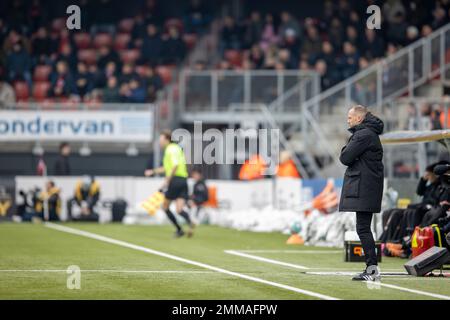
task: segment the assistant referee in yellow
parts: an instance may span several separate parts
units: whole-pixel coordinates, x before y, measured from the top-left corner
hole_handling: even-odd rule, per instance
[[[160,174],[164,173],[166,178],[164,184],[161,189],[165,190],[165,198],[163,206],[168,218],[174,225],[177,229],[175,235],[177,238],[182,237],[185,233],[177,221],[176,218],[169,208],[172,201],[175,201],[176,208],[176,212],[185,219],[189,227],[187,234],[190,238],[193,234],[194,225],[191,220],[188,213],[184,209],[188,196],[188,187],[187,183],[188,173],[184,151],[180,146],[171,140],[171,132],[168,130],[164,130],[160,135],[159,139],[160,147],[164,150],[163,163],[163,167],[145,170],[145,176],[149,177],[155,174]]]

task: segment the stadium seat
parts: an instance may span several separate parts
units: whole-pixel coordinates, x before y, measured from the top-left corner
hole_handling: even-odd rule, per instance
[[[108,46],[109,47],[112,45],[113,41],[111,34],[107,33],[99,33],[94,36],[93,43],[94,47],[98,49],[99,48],[104,46]]]
[[[66,24],[66,19],[61,17],[62,18],[57,18],[52,21],[51,26],[52,30],[56,32],[58,32],[65,28]]]
[[[29,97],[29,89],[28,84],[24,81],[18,81],[14,82],[14,88],[17,102],[18,101],[27,101]]]
[[[165,22],[164,26],[166,30],[171,27],[173,26],[177,28],[181,33],[183,29],[183,23],[180,19],[174,18],[170,18]]]
[[[136,72],[139,76],[144,77],[146,76],[146,73],[149,67],[146,65],[137,65],[135,69]]]
[[[197,39],[197,35],[195,34],[184,34],[183,37],[183,39],[186,45],[189,50],[193,48],[195,46]]]
[[[139,50],[137,49],[125,49],[127,50],[123,50],[119,51],[119,54],[123,63],[133,63],[139,58],[140,54]]]
[[[131,37],[130,33],[120,33],[116,35],[114,42],[114,49],[119,51],[122,50],[127,49],[129,43],[131,39]]]
[[[240,51],[236,50],[226,50],[224,54],[225,59],[231,64],[235,66],[240,66],[242,60]]]
[[[52,70],[51,66],[47,65],[39,65],[35,67],[33,78],[34,81],[47,81]]]
[[[93,49],[83,49],[78,51],[78,59],[90,65],[95,63],[97,58],[96,53],[97,52]]]
[[[80,49],[86,49],[90,47],[91,43],[91,38],[89,34],[85,32],[81,32],[79,33],[75,33],[74,37],[74,41],[77,48]]]
[[[43,82],[36,82],[33,87],[33,96],[34,100],[40,102],[44,101],[47,97],[48,95],[48,91],[50,88],[50,82],[46,81],[41,81]]]
[[[156,71],[162,79],[164,84],[166,85],[171,82],[172,78],[172,70],[173,68],[174,67],[161,65],[156,67]]]
[[[123,19],[119,22],[118,29],[120,32],[129,33],[133,30],[134,22],[135,21],[131,18],[125,18],[127,19]]]

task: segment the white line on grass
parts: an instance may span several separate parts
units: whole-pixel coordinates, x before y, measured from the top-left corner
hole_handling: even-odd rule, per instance
[[[450,300],[450,296],[432,293],[419,290],[416,290],[398,286],[396,285],[388,284],[380,282],[368,282],[377,285],[378,285],[393,289],[399,290],[407,292],[414,293],[420,295],[429,296],[434,298],[446,300]]]
[[[237,252],[252,253],[278,253],[299,254],[335,254],[340,253],[338,254],[343,254],[343,251],[335,250],[232,250]]]
[[[297,269],[311,269],[304,266],[293,264],[287,263],[280,261],[272,259],[268,259],[257,256],[244,253],[233,250],[225,250],[225,252],[231,254],[248,258],[261,261],[285,266],[290,267]],[[450,300],[450,296],[443,295],[417,290],[402,287],[394,285],[378,282],[376,283],[389,288],[403,291],[417,294],[421,295],[428,296],[440,299]]]
[[[233,255],[239,256],[251,259],[269,263],[274,264],[285,266],[297,269],[301,269],[303,270],[308,269],[310,268],[300,265],[283,262],[277,260],[265,258],[258,256],[236,251],[234,250],[225,250],[225,254],[226,253]]]
[[[264,284],[294,292],[313,297],[328,300],[339,300],[333,297],[287,285],[282,284],[243,274],[231,271],[206,264],[183,258],[163,252],[140,246],[123,241],[115,239],[89,232],[52,223],[45,223],[45,226],[52,229],[97,240],[135,250],[144,252],[177,261],[222,273],[255,282]]]
[[[147,273],[152,274],[156,273],[179,274],[186,274],[191,273],[195,274],[202,273],[200,274],[209,273],[215,273],[211,271],[198,271],[166,270],[117,270],[111,269],[85,270],[81,269],[80,272],[85,273]],[[5,269],[0,271],[0,273],[50,273],[54,272],[57,273],[59,272],[66,273],[68,269],[23,269],[21,270],[17,269],[11,270]]]

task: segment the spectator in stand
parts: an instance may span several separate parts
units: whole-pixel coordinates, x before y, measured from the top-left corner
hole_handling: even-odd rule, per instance
[[[34,58],[34,64],[51,64],[51,59],[50,61],[51,56],[57,49],[57,43],[49,37],[47,29],[44,27],[39,27],[38,31],[37,31],[36,35],[32,41],[32,50]]]
[[[408,25],[405,20],[405,15],[399,12],[393,17],[393,18],[391,22],[389,23],[386,35],[388,40],[392,42],[397,45],[405,45],[406,43],[406,31],[408,27]]]
[[[99,57],[97,63],[98,67],[100,70],[104,70],[108,62],[113,62],[118,66],[120,67],[121,63],[121,61],[119,55],[116,50],[111,50],[111,48],[107,46],[102,46],[99,50]]]
[[[104,88],[106,85],[106,79],[104,78],[104,74],[98,69],[97,64],[92,64],[88,66],[88,69],[89,73],[92,83],[92,88],[95,89],[100,88]]]
[[[256,44],[252,46],[249,55],[249,59],[250,61],[253,65],[255,69],[261,69],[263,65],[264,61],[264,54],[261,49],[261,48]]]
[[[335,70],[336,68],[336,55],[334,51],[334,49],[332,45],[329,41],[323,41],[322,44],[322,49],[320,53],[316,56],[311,59],[310,59],[312,64],[315,64],[317,60],[324,60],[326,63],[329,70],[331,71],[331,69]]]
[[[130,82],[132,78],[136,77],[137,75],[137,74],[134,70],[133,65],[129,63],[127,63],[122,66],[122,70],[121,75],[119,79],[119,82],[122,86],[122,84]]]
[[[286,49],[290,51],[291,55],[297,59],[300,55],[300,43],[298,38],[296,37],[295,32],[293,29],[288,29],[287,28],[286,33],[281,45],[281,48]],[[307,52],[302,50],[302,53],[307,54]]]
[[[147,101],[149,102],[153,102],[157,99],[157,95],[159,91],[163,88],[163,82],[161,78],[154,68],[154,66],[150,66],[152,67],[147,68],[145,73],[144,84],[145,88],[146,86],[147,94]]]
[[[143,42],[143,38],[145,37],[147,28],[143,13],[139,12],[134,18],[134,23],[133,28],[131,34],[134,47],[140,48],[141,47]],[[149,23],[152,24],[154,23]]]
[[[366,36],[362,47],[363,53],[363,54],[371,59],[375,59],[383,57],[385,53],[385,44],[383,39],[379,36],[377,34],[375,30],[366,28],[365,33]]]
[[[350,43],[357,48],[361,47],[361,40],[357,30],[355,26],[349,25],[346,29],[346,41]]]
[[[6,107],[14,105],[16,101],[15,93],[14,90],[10,84],[6,82],[3,76],[4,75],[0,75],[0,109],[6,108]]]
[[[106,103],[116,103],[120,101],[120,96],[117,78],[114,76],[112,76],[107,78],[107,84],[106,88],[103,89],[102,94],[102,101]]]
[[[260,45],[263,50],[263,51],[267,51],[269,47],[270,47],[278,44],[279,39],[275,30],[275,27],[272,14],[268,13],[265,17],[265,21],[264,26],[262,30],[261,40]]]
[[[337,18],[333,18],[331,21],[331,25],[328,31],[328,37],[330,40],[335,50],[339,52],[342,50],[342,43],[344,42],[345,36],[344,28],[342,25],[341,21]]]
[[[405,45],[409,45],[418,40],[419,34],[418,28],[414,26],[410,26],[407,28],[406,35],[406,41]]]
[[[278,52],[278,56],[279,62],[283,65],[285,69],[294,70],[292,69],[297,69],[298,66],[297,63],[298,58],[297,60],[295,57],[293,57],[290,51],[286,49],[280,49]]]
[[[69,176],[71,175],[71,171],[69,157],[71,152],[71,148],[68,142],[62,142],[59,147],[59,155],[55,163],[54,167],[54,171],[53,175],[58,176]]]
[[[405,16],[406,14],[406,10],[401,0],[387,0],[382,7],[382,13],[384,18],[388,24],[391,24],[396,23],[398,15]]]
[[[114,61],[110,61],[106,64],[105,69],[102,75],[102,82],[106,84],[109,79],[109,78],[118,76],[117,67],[116,63]]]
[[[49,96],[57,98],[66,98],[72,95],[77,94],[75,83],[71,73],[69,69],[68,71],[67,63],[63,60],[57,62],[56,66],[56,70],[52,73],[51,77],[51,86],[49,90]]]
[[[191,0],[189,5],[184,19],[186,31],[188,33],[196,33],[201,34],[205,32],[207,26],[211,19],[209,11],[206,5],[200,0]]]
[[[9,78],[10,81],[21,80],[25,80],[28,84],[31,90],[32,85],[31,70],[31,60],[30,56],[23,46],[20,40],[14,44],[12,48],[12,52],[7,56],[7,63]]]
[[[240,28],[236,25],[235,20],[230,16],[226,16],[223,21],[223,27],[221,33],[221,46],[223,50],[231,49],[235,49],[237,50],[241,49],[241,32]]]
[[[318,60],[315,65],[315,70],[321,77],[321,85],[322,91],[326,90],[336,84],[338,81],[337,77],[333,74],[332,70],[328,70],[328,66],[324,60]]]
[[[141,57],[140,59],[142,63],[156,64],[160,62],[162,55],[163,46],[163,42],[157,28],[155,24],[149,24],[147,27],[147,32],[143,39],[141,50]]]
[[[122,84],[119,92],[120,96],[121,102],[132,103],[142,103],[146,102],[146,90],[142,83],[138,77],[134,77],[128,82]]]
[[[358,66],[359,60],[359,55],[356,49],[351,43],[347,42],[345,42],[343,48],[344,52],[342,56],[339,60],[339,62],[338,66],[340,69],[343,79],[350,77],[355,74],[359,70]]]
[[[94,82],[93,84],[92,76],[88,71],[87,65],[84,62],[80,61],[77,66],[77,72],[75,76],[75,80],[76,90],[78,94],[82,99],[92,91],[94,87]]]
[[[163,43],[163,48],[162,52],[163,60],[162,62],[166,64],[177,64],[181,63],[184,58],[186,54],[186,46],[185,42],[181,39],[179,31],[176,26],[170,26],[168,32],[168,37]]]
[[[54,67],[56,67],[56,63],[59,61],[64,61],[67,65],[70,71],[70,72],[74,73],[76,72],[78,60],[76,54],[73,50],[71,44],[67,43],[61,46],[61,52],[54,57],[55,64]]]
[[[322,39],[321,39],[319,34],[317,28],[313,26],[311,26],[306,29],[306,38],[303,43],[302,50],[302,54],[304,54],[308,56],[308,57],[317,55],[321,52],[322,46]]]
[[[263,23],[261,18],[261,14],[257,11],[253,11],[250,15],[250,20],[246,23],[244,37],[245,48],[251,48],[253,44],[257,43],[261,40],[261,36],[263,31]]]
[[[279,27],[279,37],[282,38],[286,36],[287,29],[288,30],[292,30],[291,35],[293,31],[293,35],[298,39],[302,37],[302,32],[300,26],[300,25],[296,19],[292,17],[290,13],[286,11],[281,12],[281,23]]]
[[[435,30],[442,27],[443,26],[449,22],[449,21],[446,10],[442,7],[438,6],[433,12],[433,16],[434,16],[433,22],[431,23],[431,27]]]

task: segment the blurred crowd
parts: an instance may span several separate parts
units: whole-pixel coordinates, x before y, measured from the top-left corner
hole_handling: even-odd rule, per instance
[[[222,20],[220,47],[223,58],[218,67],[222,69],[274,69],[278,70],[289,69],[316,70],[322,77],[321,85],[324,90],[349,77],[381,58],[396,52],[402,47],[411,43],[448,23],[450,18],[450,0],[414,0],[410,1],[394,0],[381,1],[369,0],[352,2],[348,0],[330,1],[325,1],[323,14],[318,17],[310,17],[300,20],[289,11],[282,11],[280,15],[253,11],[243,19],[237,20],[229,15]],[[381,8],[382,18],[381,30],[372,30],[365,27],[368,16],[365,9],[372,4],[377,4]]]
[[[209,11],[200,0],[187,1],[184,15],[175,18],[162,12],[168,12],[161,1],[151,0],[136,1],[125,8],[123,2],[115,0],[81,0],[79,4],[81,11],[81,30],[69,31],[66,27],[66,17],[65,8],[59,11],[54,9],[59,3],[37,0],[11,0],[2,2],[0,10],[0,104],[6,105],[18,101],[39,101],[130,102],[134,103],[153,102],[164,85],[171,81],[172,71],[174,67],[182,62],[189,49],[193,47],[199,35],[205,31],[210,19]]]

